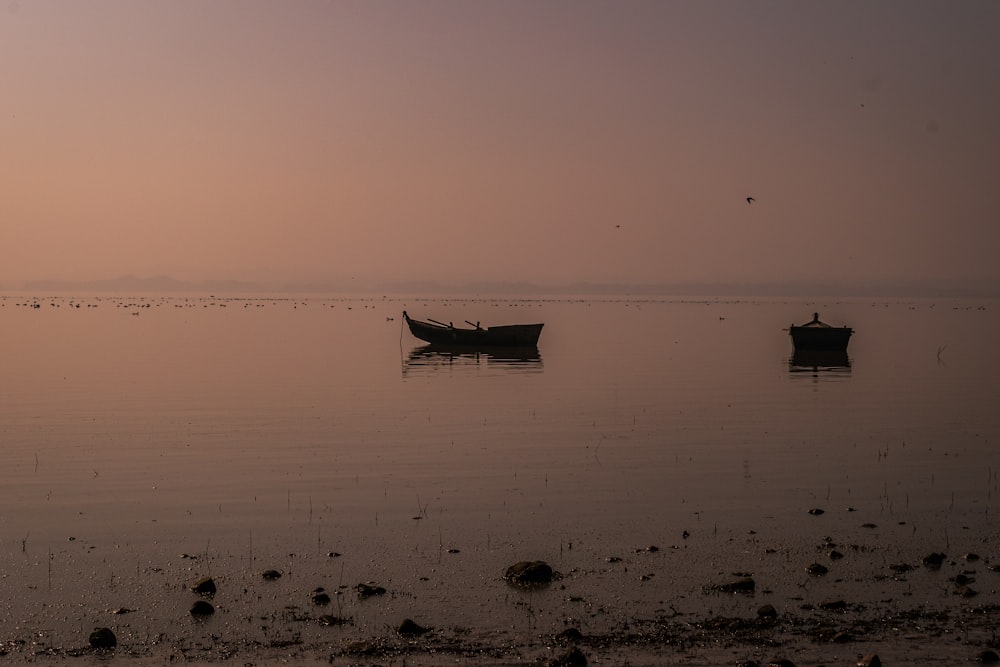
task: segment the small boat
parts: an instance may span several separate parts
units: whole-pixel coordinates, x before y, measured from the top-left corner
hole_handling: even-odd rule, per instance
[[[847,346],[853,331],[850,327],[834,327],[819,320],[818,313],[814,313],[814,320],[802,325],[791,325],[789,329],[795,350],[802,350],[846,351]]]
[[[451,323],[446,324],[429,319],[427,322],[411,319],[404,310],[403,316],[412,333],[416,338],[432,344],[461,347],[535,347],[544,324],[506,325],[483,328],[477,323],[466,322],[473,328],[464,328],[456,327]]]

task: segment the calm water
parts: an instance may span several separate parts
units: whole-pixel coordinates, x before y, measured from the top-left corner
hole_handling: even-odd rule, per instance
[[[702,585],[750,568],[773,592],[767,599],[796,608],[811,585],[803,571],[826,534],[862,550],[811,596],[841,595],[868,604],[963,604],[928,572],[901,583],[881,575],[892,562],[916,562],[930,550],[996,556],[1000,358],[991,345],[1000,333],[1000,307],[994,302],[685,300],[441,300],[411,299],[31,298],[0,298],[3,382],[0,386],[0,560],[5,621],[53,646],[83,645],[90,628],[108,622],[108,609],[140,608],[114,626],[132,643],[157,643],[158,633],[263,641],[311,634],[327,642],[319,625],[259,623],[253,619],[284,617],[317,584],[333,589],[372,579],[394,591],[379,603],[337,598],[360,637],[381,633],[406,616],[477,628],[491,638],[498,629],[557,632],[575,612],[557,591],[545,598],[513,597],[498,575],[515,560],[542,558],[574,576],[570,586],[597,632],[621,617],[716,605],[720,614],[752,615],[758,601],[704,596]],[[545,322],[537,355],[435,355],[402,329],[403,308],[418,318],[491,323]],[[855,327],[848,358],[814,366],[793,357],[786,326],[807,321],[816,310],[825,321]],[[184,624],[191,595],[179,583],[204,574],[222,575],[223,626]],[[262,590],[259,571],[277,566],[290,576]],[[664,546],[654,557],[642,547]]]
[[[639,532],[649,525],[744,514],[780,517],[817,504],[980,514],[994,512],[1000,436],[1000,357],[992,346],[1000,331],[1000,310],[995,303],[930,301],[592,300],[484,300],[240,298],[10,298],[0,301],[3,335],[0,425],[5,464],[0,471],[0,527],[5,538],[61,539],[89,518],[115,536],[155,521],[166,534],[203,524],[219,531],[269,530],[290,519],[347,527],[438,514],[451,527],[490,523],[498,533],[530,534],[555,524],[568,531]],[[511,358],[431,354],[401,326],[403,307],[417,317],[490,323],[546,322],[537,355]],[[825,321],[856,328],[847,360],[831,367],[796,365],[784,326],[809,319],[815,309]]]

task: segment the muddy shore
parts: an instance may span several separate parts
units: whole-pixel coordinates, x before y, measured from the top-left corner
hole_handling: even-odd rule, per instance
[[[949,664],[990,660],[1000,645],[1000,566],[989,524],[954,526],[958,536],[936,544],[901,520],[884,527],[849,516],[832,535],[820,517],[800,534],[741,526],[680,532],[655,543],[620,545],[587,538],[525,553],[524,545],[494,539],[487,544],[411,544],[344,539],[344,551],[319,550],[306,543],[259,545],[251,555],[239,545],[213,544],[201,551],[143,550],[72,537],[56,548],[6,542],[2,556],[5,599],[0,645],[1,662],[171,664],[175,663],[392,665],[473,664],[735,665],[740,664],[853,665],[875,654],[881,664]],[[543,560],[553,568],[552,581],[525,586],[504,580],[505,568],[524,558]],[[91,647],[91,634],[99,627],[110,630],[114,646]],[[212,613],[192,614],[195,603],[210,604]],[[214,590],[195,590],[207,579]]]

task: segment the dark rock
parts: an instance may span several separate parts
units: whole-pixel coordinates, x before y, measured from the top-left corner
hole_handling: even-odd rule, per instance
[[[552,567],[543,561],[522,561],[508,567],[503,578],[511,583],[519,585],[533,585],[546,584],[551,582],[553,575]]]
[[[426,633],[429,629],[421,626],[411,619],[407,618],[400,625],[397,629],[397,632],[402,635],[418,635]]]
[[[269,569],[263,572],[262,575],[263,579],[270,581],[273,581],[281,578],[282,574],[279,570]]]
[[[953,578],[954,583],[958,586],[963,586],[971,583],[975,580],[964,574],[960,573]]]
[[[857,662],[857,667],[881,667],[881,661],[877,654],[868,654],[861,658]]]
[[[905,563],[901,563],[895,564],[889,566],[892,571],[899,573],[904,573],[909,571],[913,569],[913,566]]]
[[[214,606],[209,602],[202,600],[197,600],[192,606],[189,613],[194,616],[204,616],[214,614],[215,610]]]
[[[331,615],[323,615],[317,619],[320,624],[326,626],[337,626],[350,624],[353,622],[351,618],[340,617]]]
[[[840,631],[833,635],[831,641],[835,643],[848,643],[853,641],[853,636],[849,632],[845,631]]]
[[[956,594],[964,598],[970,598],[975,596],[979,593],[967,585],[962,585],[964,586],[959,586],[956,590]]]
[[[976,656],[975,660],[984,663],[996,663],[1000,660],[1000,656],[994,651],[990,649],[980,651]]]
[[[927,555],[922,560],[923,564],[932,568],[939,568],[946,558],[945,554],[936,552]]]
[[[387,592],[385,588],[370,582],[358,584],[356,587],[359,597],[364,598],[374,596],[383,595]]]
[[[847,609],[847,602],[841,599],[831,599],[822,601],[819,605],[820,609],[831,611],[843,611]]]
[[[815,576],[820,576],[824,575],[828,573],[828,568],[818,563],[813,563],[805,568],[808,573]]]
[[[107,649],[114,648],[117,644],[117,639],[114,633],[109,628],[101,627],[94,630],[89,637],[89,643],[92,648],[99,649]]]
[[[735,581],[713,587],[717,590],[723,592],[729,592],[752,593],[756,587],[756,583],[752,577],[743,577]]]
[[[844,556],[842,553],[836,550],[831,550],[828,555],[831,560],[838,560],[843,558]]]
[[[795,667],[794,663],[788,659],[776,657],[771,659],[768,663],[768,667]]]
[[[318,592],[314,592],[311,597],[312,603],[316,605],[325,605],[330,603],[331,600],[330,595],[323,591]]]
[[[766,619],[776,619],[778,615],[777,610],[773,606],[769,604],[765,604],[757,609],[756,613],[759,618]]]
[[[981,558],[978,554],[970,552],[971,553],[967,553],[962,557],[966,560],[971,562],[973,561],[977,561]]]
[[[588,663],[586,656],[576,647],[572,647],[566,651],[563,655],[556,657],[550,659],[545,663],[547,667],[585,667]]]
[[[557,638],[564,641],[575,642],[582,640],[583,636],[582,632],[577,627],[571,627],[564,630],[557,635]]]
[[[214,595],[217,591],[216,585],[214,581],[211,577],[204,577],[191,584],[191,590],[200,595],[209,597]]]
[[[809,514],[817,516],[825,513],[826,512],[822,509],[818,508],[814,508],[809,510]]]

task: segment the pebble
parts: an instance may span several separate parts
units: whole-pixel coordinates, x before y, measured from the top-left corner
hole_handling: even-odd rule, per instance
[[[117,644],[117,639],[114,633],[109,628],[101,627],[94,630],[89,637],[89,643],[92,648],[103,649],[114,648]]]

